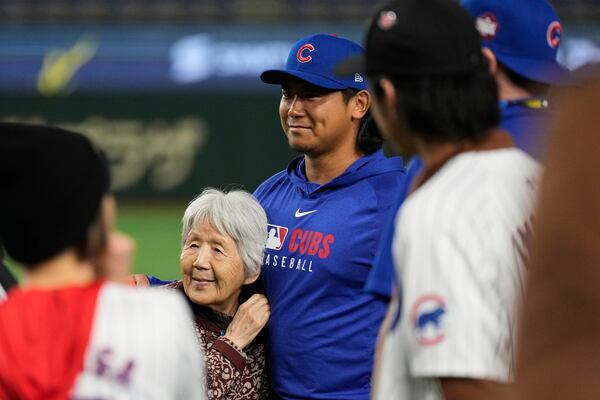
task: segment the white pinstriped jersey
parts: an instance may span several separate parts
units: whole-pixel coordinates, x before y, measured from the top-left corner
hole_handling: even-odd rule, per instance
[[[458,377],[510,381],[513,362],[515,326],[517,318],[517,304],[522,294],[523,262],[527,255],[525,243],[531,231],[532,210],[539,165],[521,150],[511,149],[462,153],[454,157],[407,199],[397,215],[393,251],[402,300],[400,316],[385,337],[377,389],[378,399],[435,400],[443,398],[438,377]]]
[[[77,376],[71,398],[76,400],[101,399],[122,400],[126,399],[163,400],[171,399],[184,400],[193,399],[206,400],[205,372],[201,349],[194,333],[191,313],[184,300],[174,293],[161,289],[140,289],[109,283],[102,285],[98,297],[91,336],[86,352],[83,371]]]

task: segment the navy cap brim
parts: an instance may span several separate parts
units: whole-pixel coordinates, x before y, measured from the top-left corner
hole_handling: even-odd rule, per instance
[[[290,70],[268,70],[261,73],[260,78],[264,83],[280,85],[287,78],[294,77],[320,87],[335,90],[343,90],[349,87],[348,86],[323,76],[302,71]]]
[[[565,68],[555,61],[547,61],[508,56],[496,53],[496,56],[502,64],[517,73],[531,80],[553,85],[562,85],[566,86],[577,85],[577,81],[568,69]]]
[[[338,76],[343,77],[347,77],[353,75],[357,72],[365,73],[365,59],[364,55],[354,55],[356,56],[349,57],[337,64],[334,68],[334,73]]]

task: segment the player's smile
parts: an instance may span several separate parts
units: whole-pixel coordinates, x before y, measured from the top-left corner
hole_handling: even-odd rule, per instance
[[[289,131],[289,133],[305,133],[308,131],[312,131],[312,128],[309,126],[300,125],[296,124],[292,124],[288,123]]]

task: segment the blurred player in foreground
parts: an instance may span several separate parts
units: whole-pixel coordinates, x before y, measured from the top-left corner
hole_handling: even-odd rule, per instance
[[[594,78],[583,82],[582,89],[571,90],[557,101],[558,109],[547,148],[546,169],[541,185],[526,295],[520,330],[519,353],[517,364],[518,395],[510,398],[521,400],[584,400],[600,398],[600,381],[597,376],[600,363],[600,207],[600,185],[597,180],[600,167],[600,137],[598,133],[600,118],[598,107],[600,103],[600,75],[596,74]]]
[[[9,291],[7,298],[0,306],[0,398],[4,400],[21,399],[205,399],[204,370],[200,350],[190,325],[191,315],[182,298],[167,291],[142,291],[115,283],[108,283],[105,278],[119,280],[126,276],[133,252],[133,242],[112,229],[115,207],[113,198],[108,194],[109,174],[106,162],[84,136],[51,127],[0,123],[0,179],[3,191],[0,201],[0,238],[9,256],[24,266],[24,284]]]
[[[482,54],[479,36],[468,13],[452,0],[409,0],[388,2],[375,14],[366,39],[366,71],[374,96],[373,114],[380,128],[397,143],[413,140],[425,167],[415,179],[414,188],[396,218],[393,252],[402,300],[394,305],[399,313],[385,339],[379,378],[375,377],[376,399],[488,399],[503,389],[502,383],[511,380],[513,338],[525,250],[524,235],[528,233],[538,165],[529,155],[513,147],[511,136],[495,127],[499,121],[497,88]]]
[[[482,40],[482,50],[488,62],[488,67],[498,86],[499,105],[501,113],[499,127],[509,133],[515,141],[515,145],[538,160],[542,157],[549,117],[552,112],[551,101],[548,96],[551,85],[556,86],[572,85],[575,81],[570,73],[557,62],[557,53],[561,42],[562,26],[556,13],[546,0],[465,0],[463,5],[471,15]],[[366,285],[366,290],[389,299],[394,279],[393,265],[391,253],[393,230],[391,222],[384,230],[375,262]],[[421,160],[415,156],[411,161],[404,190],[399,194],[398,208],[404,198],[412,179],[422,167]],[[399,151],[406,152],[407,148]]]

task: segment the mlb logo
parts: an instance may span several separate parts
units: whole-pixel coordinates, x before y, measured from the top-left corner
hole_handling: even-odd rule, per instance
[[[281,249],[285,241],[286,235],[287,237],[288,228],[286,227],[270,224],[268,224],[268,235],[266,244],[266,248],[273,250],[278,250],[277,251]]]

